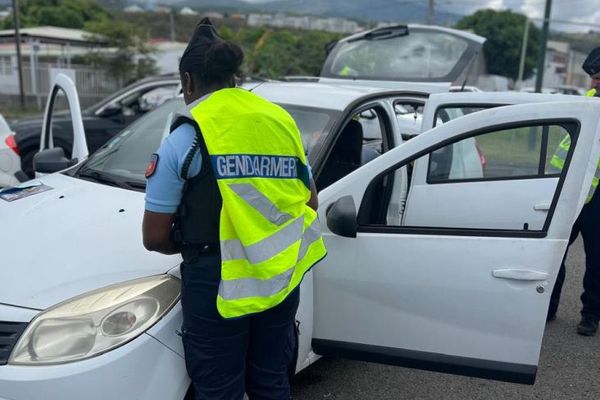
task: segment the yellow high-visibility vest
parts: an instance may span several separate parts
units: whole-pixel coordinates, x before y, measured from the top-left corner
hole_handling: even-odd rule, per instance
[[[571,143],[571,137],[567,134],[560,142],[557,150],[553,156],[551,160],[551,164],[557,171],[561,171],[564,167],[565,161],[569,151]],[[600,181],[600,160],[596,170],[595,176],[593,177],[592,184],[589,190],[588,194],[586,198],[586,204],[591,201]]]
[[[217,300],[217,307],[223,318],[232,318],[260,312],[278,305],[300,284],[305,273],[326,255],[326,249],[321,235],[316,212],[306,205],[311,195],[308,168],[300,133],[294,120],[284,109],[246,90],[232,88],[217,91],[201,102],[189,105],[189,112],[200,128],[207,148],[223,202],[220,217],[221,280]]]
[[[587,93],[586,91],[586,96],[588,97],[592,97],[596,96],[597,92],[598,91],[594,88],[592,89],[590,89]]]

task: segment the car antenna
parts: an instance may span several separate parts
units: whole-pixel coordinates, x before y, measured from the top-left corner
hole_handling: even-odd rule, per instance
[[[465,77],[461,87],[461,92],[464,92],[464,89],[468,80],[468,78],[470,74],[472,68],[475,63],[476,58],[479,56],[479,50],[476,55],[470,60],[469,65],[466,71]]]

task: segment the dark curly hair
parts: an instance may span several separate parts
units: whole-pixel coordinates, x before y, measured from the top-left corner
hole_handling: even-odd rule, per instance
[[[186,71],[192,76],[193,80],[204,85],[219,84],[224,83],[233,78],[238,73],[244,58],[244,54],[241,48],[237,45],[231,42],[221,39],[217,34],[209,20],[205,19],[198,26],[193,36],[180,61],[179,71],[182,78]]]

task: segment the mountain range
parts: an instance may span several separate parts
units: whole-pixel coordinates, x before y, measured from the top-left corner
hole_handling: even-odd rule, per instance
[[[189,7],[196,10],[205,11],[243,12],[288,13],[317,16],[346,18],[364,22],[392,21],[397,22],[424,22],[427,17],[427,6],[425,1],[417,2],[409,2],[405,0],[279,0],[252,2],[236,0],[109,0],[98,0],[100,4],[114,7],[117,4],[129,5],[136,4],[141,6],[156,5],[162,5],[178,7]],[[435,14],[435,23],[441,25],[452,25],[463,16],[446,12],[438,9]],[[11,0],[0,0],[0,6],[11,6]]]
[[[279,12],[329,17],[347,18],[365,22],[387,21],[402,22],[424,22],[427,17],[428,10],[425,2],[408,2],[400,0],[315,0],[308,1],[302,0],[276,0],[267,2],[251,3],[239,0],[168,0],[160,2],[179,7],[187,6],[199,10],[235,10],[243,12],[260,12],[275,13]],[[462,16],[438,10],[435,14],[435,24],[450,25],[459,20]]]

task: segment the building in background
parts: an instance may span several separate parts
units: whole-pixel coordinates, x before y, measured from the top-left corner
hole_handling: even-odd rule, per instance
[[[284,28],[288,28],[310,30],[317,30],[342,33],[354,33],[363,29],[356,21],[340,18],[325,18],[309,16],[295,16],[283,14],[260,14],[252,13],[247,16],[247,22],[248,26],[268,26]]]
[[[57,72],[68,73],[75,81],[84,104],[97,100],[119,88],[119,83],[107,75],[104,71],[76,63],[77,59],[91,52],[110,52],[114,50],[107,47],[103,38],[86,31],[46,26],[21,29],[21,57],[22,55],[24,90],[30,104],[35,104],[41,108],[49,90],[51,77]],[[0,31],[0,93],[3,100],[10,102],[19,95],[19,82],[14,29]]]
[[[591,84],[590,77],[582,70],[582,65],[588,54],[574,50],[568,42],[548,40],[545,64],[543,87],[548,88],[570,87],[584,89],[589,88]],[[535,87],[535,75],[522,83],[521,88]]]

